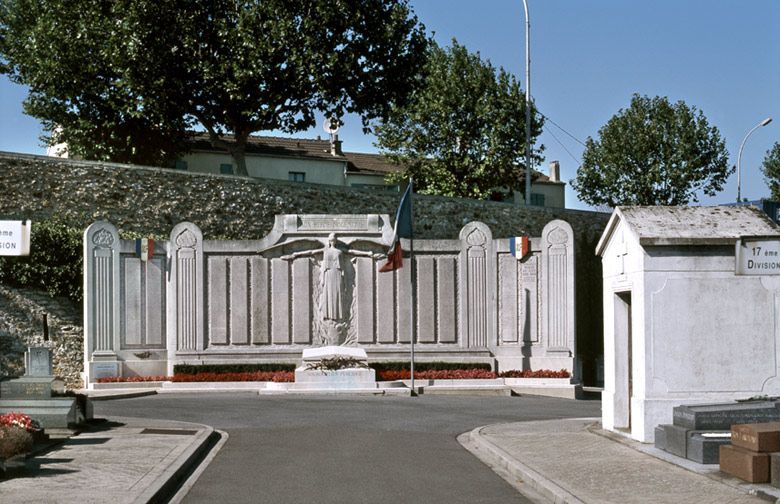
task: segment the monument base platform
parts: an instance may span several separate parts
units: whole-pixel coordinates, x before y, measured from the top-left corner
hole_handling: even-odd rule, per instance
[[[62,398],[38,399],[0,399],[0,414],[15,412],[23,413],[40,422],[44,429],[65,429],[80,424],[91,417],[91,411],[86,412],[79,408],[77,399],[69,397]]]

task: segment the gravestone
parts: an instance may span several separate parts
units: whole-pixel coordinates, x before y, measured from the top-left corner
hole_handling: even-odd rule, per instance
[[[85,408],[80,408],[76,399],[72,397],[52,397],[52,383],[56,380],[52,374],[51,353],[48,348],[40,347],[29,347],[25,355],[25,375],[19,378],[0,382],[0,414],[14,412],[24,413],[41,423],[42,427],[46,429],[57,428],[67,428],[82,422],[86,419],[91,417],[91,405],[87,399]]]
[[[780,420],[780,401],[750,401],[718,404],[688,405],[678,406],[673,409],[673,417],[674,425],[692,430],[729,430],[733,424],[745,424],[776,421]]]
[[[355,347],[335,346],[324,347],[305,349],[302,355],[302,365],[295,370],[295,388],[302,389],[335,389],[339,390],[358,389],[377,389],[375,370],[368,367],[367,362],[367,355],[364,349]],[[317,369],[318,365],[330,359],[335,360],[341,359],[354,362],[356,366],[340,369]]]

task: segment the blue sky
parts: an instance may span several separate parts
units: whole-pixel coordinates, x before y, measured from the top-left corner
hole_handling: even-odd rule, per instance
[[[528,0],[531,20],[531,91],[539,110],[579,140],[596,136],[600,127],[621,108],[628,106],[632,93],[667,96],[672,101],[683,100],[703,111],[712,125],[717,126],[726,141],[731,164],[736,164],[739,146],[745,134],[762,119],[773,116],[775,122],[754,132],[745,146],[742,161],[742,196],[753,200],[769,194],[759,168],[765,153],[780,136],[780,0],[664,0],[644,1],[608,0]],[[410,0],[417,15],[440,44],[448,44],[452,38],[519,77],[525,89],[524,19],[521,0]],[[23,115],[20,107],[26,91],[0,76],[0,150],[33,153],[44,152],[37,139],[41,132],[36,120]],[[560,160],[563,179],[568,182],[576,173],[583,147],[548,121],[540,142],[546,146],[544,170],[550,160]],[[375,152],[371,138],[362,135],[359,118],[348,118],[340,133],[346,151]],[[736,200],[736,175],[732,175],[723,192],[715,197],[700,197],[700,203],[713,204]],[[571,189],[567,189],[567,207],[586,208]],[[311,138],[323,133],[319,127],[296,136]]]

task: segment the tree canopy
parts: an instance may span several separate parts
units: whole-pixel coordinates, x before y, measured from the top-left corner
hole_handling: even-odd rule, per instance
[[[775,142],[773,146],[766,153],[763,161],[762,168],[763,173],[768,186],[771,192],[770,198],[775,201],[780,201],[780,142]]]
[[[432,42],[429,46],[427,64],[424,69],[424,85],[415,91],[407,104],[394,109],[386,120],[377,124],[374,130],[378,140],[376,144],[389,159],[406,167],[402,173],[391,175],[390,179],[399,180],[412,176],[417,190],[423,193],[484,199],[505,199],[515,189],[522,191],[525,159],[525,100],[517,80],[502,68],[496,69],[492,64],[453,40],[451,47],[442,48]],[[543,119],[533,108],[532,112],[531,145],[542,131]],[[531,153],[538,163],[542,145]]]
[[[292,133],[314,126],[317,111],[338,118],[351,111],[361,114],[366,129],[371,120],[385,116],[392,107],[402,104],[419,83],[427,39],[406,0],[258,0],[243,2],[228,0],[100,0],[73,3],[67,0],[6,0],[0,6],[0,70],[31,89],[24,109],[51,129],[59,124],[63,132],[52,140],[67,141],[74,152],[96,159],[129,160],[170,158],[181,146],[188,127],[203,126],[215,147],[226,148],[236,160],[239,174],[246,174],[244,152],[247,138],[252,132],[277,129]]]
[[[650,97],[634,94],[629,107],[618,112],[598,131],[598,139],[587,138],[582,163],[572,184],[582,201],[594,206],[606,205],[612,207],[620,205],[683,205],[697,201],[697,190],[711,196],[720,191],[733,168],[729,166],[725,143],[716,127],[710,126],[702,112],[679,101],[673,104],[665,97]]]

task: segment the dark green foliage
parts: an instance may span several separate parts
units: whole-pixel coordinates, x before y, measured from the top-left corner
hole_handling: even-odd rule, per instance
[[[271,372],[284,371],[294,371],[296,366],[294,364],[274,363],[267,363],[263,364],[208,364],[198,365],[178,364],[174,365],[174,375],[181,374],[218,373],[241,373],[263,371]]]
[[[0,283],[12,286],[33,288],[45,291],[53,297],[64,296],[76,303],[80,303],[82,299],[83,272],[82,259],[82,231],[54,221],[41,221],[32,223],[30,255],[17,257],[0,257]]]
[[[492,370],[491,364],[485,363],[468,363],[446,362],[415,362],[415,371],[428,371],[451,370],[475,369],[486,370]],[[369,367],[379,371],[401,371],[410,369],[410,361],[392,361],[390,362],[370,362]]]
[[[32,448],[33,444],[33,436],[23,428],[16,426],[5,426],[0,426],[0,459],[7,459],[14,456],[29,452]]]
[[[766,153],[762,166],[762,171],[768,186],[771,192],[770,199],[774,201],[780,201],[780,142],[776,142]]]
[[[421,193],[482,199],[505,199],[512,194],[512,189],[523,190],[525,155],[525,98],[516,79],[502,68],[497,69],[453,40],[452,47],[442,48],[431,43],[422,87],[414,93],[408,105],[394,109],[388,119],[376,126],[377,146],[392,160],[405,166],[405,172],[390,177],[397,182],[413,176],[416,189]],[[533,108],[532,113],[531,146],[542,131],[543,119]],[[543,145],[531,153],[534,160],[539,163]]]
[[[703,113],[681,101],[673,104],[665,97],[648,97],[635,94],[628,109],[622,109],[600,129],[598,139],[587,138],[582,164],[571,183],[582,201],[594,206],[643,205],[682,205],[698,201],[697,190],[711,197],[721,190],[733,167],[729,167],[725,143],[716,127],[709,125]]]
[[[406,0],[257,0],[242,2],[223,0],[95,0],[83,3],[66,0],[8,0],[0,3],[0,70],[14,81],[31,87],[25,106],[26,112],[42,120],[56,141],[67,141],[72,153],[91,159],[163,164],[181,152],[188,128],[204,127],[214,147],[226,149],[235,158],[238,175],[247,175],[244,154],[248,135],[265,130],[301,131],[315,125],[315,111],[339,118],[348,112],[361,113],[364,123],[385,115],[392,106],[403,103],[417,83],[417,71],[423,60],[427,38]]]

